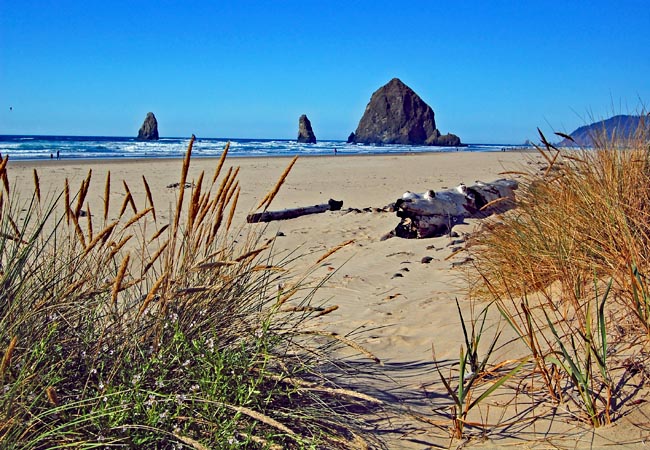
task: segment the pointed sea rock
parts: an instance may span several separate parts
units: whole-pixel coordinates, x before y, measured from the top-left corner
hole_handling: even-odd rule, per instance
[[[317,143],[316,138],[309,120],[305,114],[302,114],[299,119],[299,128],[297,141],[301,143]]]
[[[144,121],[139,131],[137,139],[140,140],[159,140],[158,126],[157,121],[155,116],[152,112],[148,112]]]
[[[385,144],[420,145],[437,145],[454,146],[461,145],[460,138],[452,134],[441,136],[440,132],[436,127],[434,111],[410,88],[396,77],[373,94],[354,134],[354,142],[359,143],[380,145]]]

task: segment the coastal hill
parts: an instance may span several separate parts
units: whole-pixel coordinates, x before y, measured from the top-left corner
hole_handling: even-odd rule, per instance
[[[605,138],[610,141],[614,135],[616,138],[627,139],[632,138],[641,125],[650,128],[650,120],[645,116],[623,115],[617,115],[608,119],[596,122],[580,127],[573,131],[570,135],[575,142],[565,139],[560,142],[558,146],[592,146],[595,140]]]
[[[355,132],[348,137],[348,142],[368,144],[391,144],[414,145],[455,146],[461,145],[460,137],[452,134],[442,135],[436,127],[434,112],[414,91],[397,78],[393,79],[373,93]]]

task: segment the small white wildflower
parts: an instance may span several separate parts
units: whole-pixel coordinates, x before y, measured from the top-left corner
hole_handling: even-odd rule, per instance
[[[137,374],[138,375],[134,375],[131,381],[133,385],[135,385],[140,382],[141,378],[141,375]]]
[[[214,339],[212,338],[210,338],[206,341],[206,345],[208,349],[212,351],[214,348]]]
[[[190,388],[190,392],[195,392],[199,390],[200,386],[197,384],[193,384]]]
[[[103,383],[103,382],[100,381],[98,385],[99,390],[103,390],[105,386]]]
[[[183,362],[182,366],[185,367],[189,366],[191,362],[189,359],[187,360],[184,362]]]
[[[94,367],[92,370],[91,368],[90,374],[93,375],[97,373],[97,371]]]

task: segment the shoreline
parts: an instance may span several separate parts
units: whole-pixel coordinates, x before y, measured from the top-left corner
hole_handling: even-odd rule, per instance
[[[501,151],[431,151],[380,153],[364,153],[310,154],[280,155],[245,156],[239,155],[227,155],[227,160],[275,160],[279,159],[290,160],[297,156],[299,160],[303,159],[356,158],[374,158],[408,156],[429,155],[470,154],[474,155],[479,154],[536,154],[537,150],[533,148],[514,148]],[[103,158],[90,158],[30,159],[12,159],[9,154],[9,165],[34,165],[39,166],[80,164],[84,165],[97,164],[143,163],[177,161],[182,162],[184,156],[123,157]],[[220,156],[213,156],[193,155],[191,161],[218,160]]]

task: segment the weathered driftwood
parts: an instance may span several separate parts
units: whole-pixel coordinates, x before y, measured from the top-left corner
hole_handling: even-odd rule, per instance
[[[450,233],[453,226],[462,222],[466,218],[484,218],[494,213],[506,211],[514,206],[514,191],[519,186],[515,180],[500,179],[489,183],[478,182],[470,187],[462,184],[455,188],[437,192],[431,190],[421,194],[412,193],[408,191],[399,199],[395,203],[396,215],[402,219],[390,235],[406,238],[423,238],[439,236]]]
[[[259,213],[252,213],[247,216],[247,223],[268,222],[278,220],[285,220],[295,218],[306,215],[320,213],[327,211],[336,211],[341,209],[344,202],[330,199],[328,203],[305,207],[293,208],[277,211],[266,211]]]

